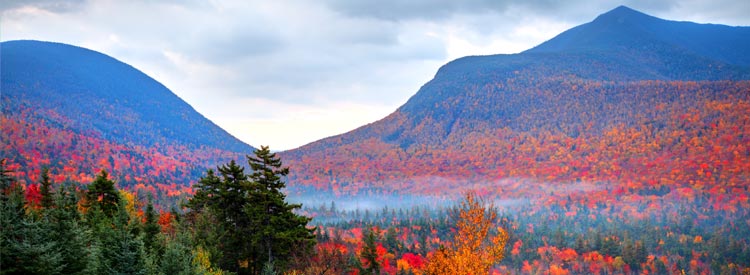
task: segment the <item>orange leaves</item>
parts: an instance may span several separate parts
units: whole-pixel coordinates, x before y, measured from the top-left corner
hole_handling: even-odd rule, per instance
[[[503,228],[497,228],[493,227],[497,217],[496,209],[492,205],[488,207],[484,205],[484,201],[472,193],[468,193],[460,205],[456,225],[458,229],[452,243],[445,249],[438,250],[429,257],[426,272],[430,274],[487,274],[492,266],[503,259],[505,246],[508,240],[508,235]]]

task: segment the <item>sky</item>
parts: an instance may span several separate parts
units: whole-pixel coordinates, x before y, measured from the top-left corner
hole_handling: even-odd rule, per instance
[[[30,39],[66,43],[102,52],[137,68],[163,84],[206,117],[236,137],[253,146],[270,145],[271,150],[288,150],[327,137],[343,133],[385,117],[403,104],[434,76],[441,65],[462,56],[518,53],[552,38],[564,30],[591,21],[598,15],[622,5],[665,19],[750,27],[750,0],[634,0],[630,1],[534,0],[372,0],[287,0],[265,1],[243,0],[1,0],[0,5],[0,41]]]

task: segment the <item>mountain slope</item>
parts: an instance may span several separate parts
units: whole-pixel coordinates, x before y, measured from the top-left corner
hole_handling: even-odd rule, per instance
[[[238,151],[248,151],[252,148],[231,135],[204,117],[160,83],[132,67],[103,54],[82,48],[63,44],[35,41],[12,41],[2,43],[2,80],[3,96],[10,100],[9,109],[22,98],[29,101],[46,104],[39,107],[52,109],[64,116],[76,119],[76,128],[80,131],[90,130],[118,142],[149,146],[159,143],[177,142],[195,147],[208,146]]]
[[[448,63],[406,103],[388,117],[345,134],[321,140],[283,154],[294,169],[290,179],[300,184],[333,189],[339,193],[374,192],[408,192],[453,193],[460,188],[479,188],[496,195],[502,192],[495,184],[510,179],[530,179],[541,182],[608,182],[613,187],[628,184],[679,185],[698,182],[726,187],[747,182],[750,171],[744,164],[750,154],[746,145],[750,140],[750,126],[745,118],[749,111],[750,69],[749,61],[750,28],[668,21],[649,16],[625,7],[619,7],[521,54],[465,57]],[[705,178],[707,167],[713,168],[710,179]],[[520,193],[532,192],[518,186]]]
[[[133,67],[103,54],[86,49],[64,44],[35,41],[10,41],[1,43],[3,133],[1,137],[5,145],[2,156],[28,170],[20,171],[28,180],[34,180],[41,166],[49,166],[59,180],[70,179],[84,181],[99,169],[109,170],[117,177],[121,185],[144,183],[176,184],[184,186],[197,179],[204,169],[223,159],[252,151],[252,147],[235,138],[203,116],[161,84]]]

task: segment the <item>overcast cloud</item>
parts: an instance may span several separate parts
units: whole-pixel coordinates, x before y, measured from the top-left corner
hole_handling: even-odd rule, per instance
[[[0,40],[32,39],[68,43],[102,52],[134,66],[161,82],[207,117],[234,135],[253,146],[270,145],[273,150],[291,149],[324,137],[342,133],[386,116],[402,104],[430,79],[442,64],[461,56],[519,52],[532,47],[571,27],[591,21],[599,14],[623,5],[666,19],[735,25],[750,25],[750,1],[708,0],[635,1],[475,0],[464,1],[442,0],[409,0],[354,1],[348,0],[233,1],[67,0],[0,1]]]

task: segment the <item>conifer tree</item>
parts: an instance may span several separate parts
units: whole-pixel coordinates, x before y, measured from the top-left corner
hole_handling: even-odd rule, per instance
[[[52,239],[57,240],[64,265],[62,269],[62,274],[86,274],[86,267],[89,260],[89,251],[87,245],[90,241],[90,233],[81,222],[81,216],[77,208],[78,200],[75,193],[75,187],[71,185],[68,189],[63,184],[54,195],[54,197],[56,207],[48,211],[52,222]]]
[[[145,218],[143,229],[143,240],[145,249],[147,253],[153,255],[157,256],[157,262],[158,260],[158,256],[162,254],[164,249],[159,237],[161,231],[161,227],[158,223],[159,218],[154,208],[151,197],[149,195],[148,203],[144,214]]]
[[[39,180],[40,188],[40,192],[42,197],[41,200],[41,206],[45,209],[51,209],[54,205],[54,199],[52,195],[52,191],[51,187],[52,183],[49,176],[49,169],[46,167],[44,167],[40,176],[40,182]]]
[[[362,270],[363,274],[377,275],[380,274],[380,264],[378,261],[376,237],[371,227],[364,235],[364,246],[361,255],[362,258],[365,262]]]
[[[105,170],[101,170],[100,174],[95,179],[88,187],[88,191],[86,194],[87,203],[90,207],[97,208],[102,211],[105,216],[111,218],[116,214],[120,198],[119,194],[114,186],[114,181],[110,180],[108,174]]]
[[[195,212],[211,212],[207,217],[213,217],[219,225],[215,227],[219,230],[224,230],[219,239],[221,258],[220,267],[241,274],[258,274],[262,272],[267,263],[272,263],[274,267],[283,269],[292,255],[292,249],[303,251],[310,249],[314,241],[312,229],[305,228],[310,218],[297,215],[292,211],[301,208],[300,204],[288,204],[282,191],[286,183],[281,179],[289,173],[288,168],[282,166],[281,160],[266,147],[264,146],[254,152],[254,156],[248,156],[248,165],[253,172],[245,175],[244,168],[233,162],[217,167],[218,175],[212,169],[195,185],[196,193],[188,203],[188,207]],[[205,236],[218,235],[204,231]],[[200,217],[200,213],[193,216]]]

